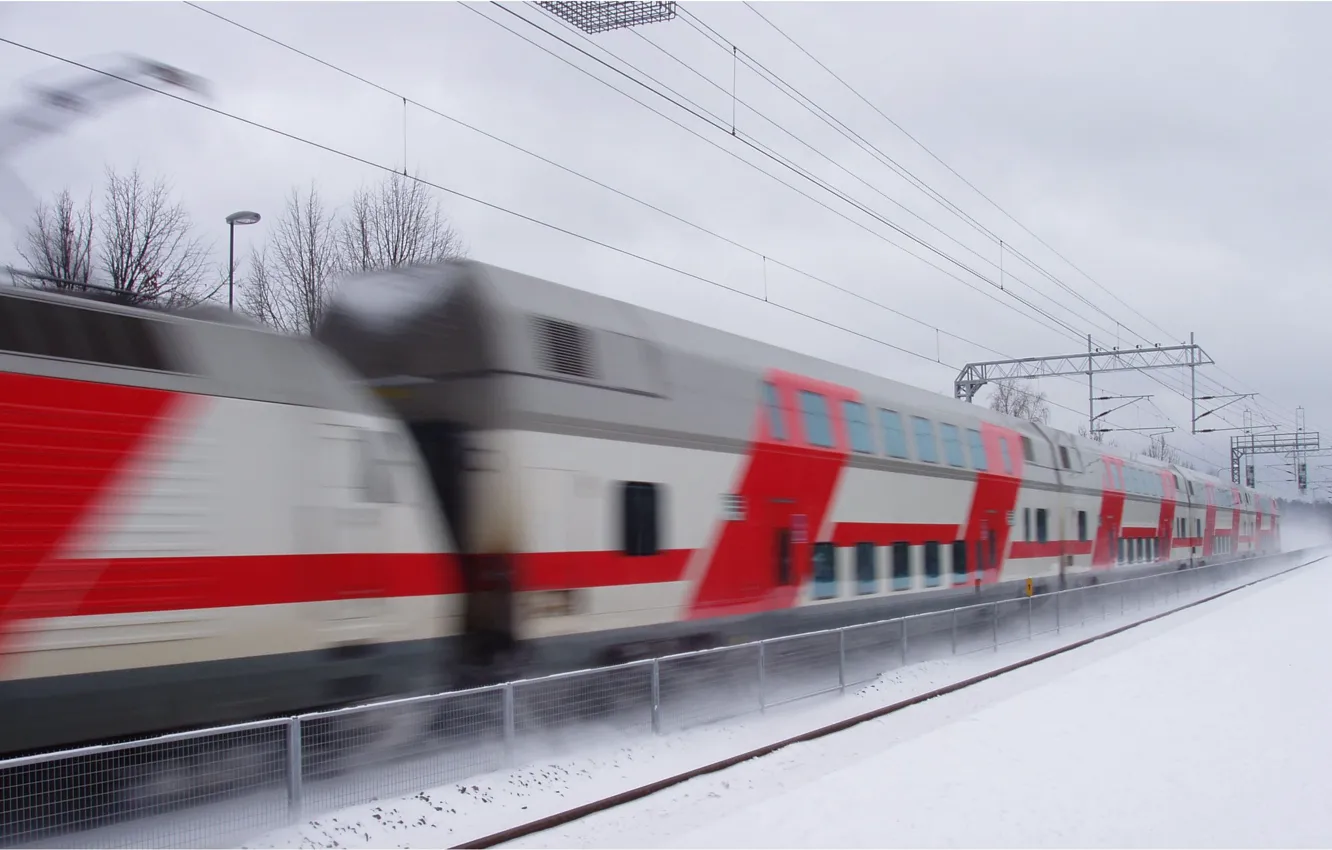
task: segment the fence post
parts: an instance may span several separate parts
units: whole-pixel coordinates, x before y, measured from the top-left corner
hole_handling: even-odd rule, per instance
[[[951,622],[951,638],[952,654],[957,655],[957,610],[956,608],[952,611]]]
[[[1053,594],[1056,600],[1056,627],[1057,634],[1062,634],[1062,617],[1061,613],[1062,595],[1062,591],[1057,591]]]
[[[287,722],[287,783],[289,814],[293,821],[299,818],[302,806],[303,767],[301,725],[300,717],[290,717]]]
[[[1031,640],[1033,636],[1033,599],[1032,595],[1027,597],[1028,640]]]
[[[846,661],[845,644],[846,630],[843,628],[838,630],[839,638],[839,690],[844,694],[846,687]]]
[[[994,650],[997,652],[999,646],[998,641],[997,629],[998,617],[998,602],[991,603],[992,611],[992,635]]]
[[[899,620],[901,627],[901,639],[900,643],[901,649],[901,659],[903,667],[907,665],[908,651],[907,619],[904,617]]]
[[[513,683],[505,683],[502,692],[503,734],[506,762],[511,768],[516,762],[516,742],[515,697]]]
[[[652,726],[654,734],[661,734],[661,716],[660,671],[658,658],[652,659],[651,674],[652,704]]]
[[[759,709],[762,714],[766,711],[766,673],[765,668],[766,646],[766,642],[761,640],[758,644],[758,687]]]

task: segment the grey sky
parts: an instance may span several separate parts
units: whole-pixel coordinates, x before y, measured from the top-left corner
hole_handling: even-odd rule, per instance
[[[1174,337],[1168,337],[1056,258],[739,3],[690,3],[688,10],[1116,320],[1162,344],[1185,340],[1191,329],[1224,370],[1203,369],[1203,386],[1262,392],[1256,404],[1287,427],[1302,403],[1312,429],[1332,420],[1322,362],[1332,167],[1324,151],[1332,117],[1323,91],[1332,61],[1320,55],[1332,12],[1325,4],[761,3],[758,9],[1017,219]],[[706,227],[773,258],[1010,356],[1062,353],[1080,345],[1023,317],[1029,310],[937,256],[930,260],[1018,309],[1012,311],[797,194],[488,21],[484,14],[549,47],[900,245],[904,238],[667,102],[571,51],[491,3],[252,3],[211,4],[218,12]],[[81,61],[132,51],[201,74],[213,85],[212,105],[392,167],[403,165],[403,105],[393,98],[176,2],[3,4],[0,18],[5,37]],[[1000,355],[935,333],[660,215],[414,107],[407,114],[407,166],[416,175],[739,289],[783,304],[954,365]],[[336,204],[376,170],[163,98],[146,94],[21,155],[15,164],[30,189],[44,197],[66,185],[80,194],[98,185],[105,164],[168,176],[225,263],[227,212],[251,207],[275,219],[291,186],[315,180]],[[440,197],[476,258],[625,299],[949,393],[955,371],[452,196]],[[994,281],[999,248],[741,65],[736,94],[764,115],[872,185],[870,189],[742,106],[737,127]],[[730,122],[730,53],[681,20],[591,39]],[[1122,426],[1177,424],[1172,444],[1224,469],[1228,435],[1188,436],[1188,401],[1139,374],[1101,378],[1099,391],[1157,396],[1111,417]],[[1103,343],[1139,341],[1009,254],[1005,286]],[[0,44],[0,99],[15,103],[24,80],[72,73],[23,50]],[[1085,421],[1086,383],[1051,379],[1039,384],[1055,400],[1054,423],[1071,430]],[[529,4],[508,7],[609,59]],[[263,239],[266,223],[237,232],[242,254]],[[11,260],[15,230],[0,220],[0,245]],[[1159,372],[1162,382],[1186,388],[1187,372]],[[654,43],[708,76],[714,86],[657,49]],[[1260,467],[1260,483],[1277,484],[1283,473]],[[885,199],[886,195],[942,230],[945,236]],[[1120,445],[1137,448],[1144,440],[1122,434]],[[1239,425],[1242,403],[1227,413]]]

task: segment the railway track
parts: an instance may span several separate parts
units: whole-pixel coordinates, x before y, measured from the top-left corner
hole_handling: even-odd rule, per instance
[[[946,695],[955,693],[1184,611],[1216,600],[1239,591],[1280,577],[1327,559],[1331,555],[1323,554],[1284,569],[1109,630],[966,679],[793,736],[597,800],[455,845],[453,849],[496,847],[508,842],[567,824],[630,803],[699,777],[724,770],[750,760],[766,756],[792,745],[822,738]]]

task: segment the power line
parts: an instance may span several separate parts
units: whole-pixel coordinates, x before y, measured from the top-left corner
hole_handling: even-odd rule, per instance
[[[390,88],[213,11],[203,8],[191,0],[184,0],[185,4],[212,17],[358,81],[379,91],[462,127],[576,177],[737,248],[748,252],[764,261],[796,273],[869,304],[873,305],[950,338],[973,345],[983,350],[1005,356],[1000,352],[976,341],[949,331],[814,274],[662,208],[589,175],[478,127]]]
[[[439,116],[555,167],[593,183],[605,189],[693,227],[777,264],[932,329],[937,332],[1003,356],[1008,355],[956,334],[946,331],[799,269],[761,254],[757,251],[659,208],[649,203],[500,137],[475,127],[435,108],[422,103],[333,63],[315,56],[294,46],[186,0],[186,4],[216,19],[236,27],[335,71],[357,80],[377,90]],[[1079,412],[1072,408],[1049,399],[1052,405],[1071,412]],[[936,359],[931,362],[943,362]]]
[[[491,0],[493,5],[586,57],[621,75],[698,118],[716,129],[750,147],[851,205],[930,252],[952,264],[1069,331],[1073,338],[1081,338],[1081,332],[997,283],[960,260],[919,237],[763,146],[751,137],[705,118],[692,108],[673,99],[642,80],[609,63],[496,0]],[[477,14],[498,25],[504,25],[465,3],[462,7]],[[654,78],[617,56],[622,62],[655,82]],[[529,40],[529,42],[564,61],[568,60]],[[949,275],[972,288],[982,291],[955,275]],[[573,66],[604,83],[605,81],[578,66]]]
[[[957,366],[813,315],[793,307],[770,300],[638,253],[577,232],[420,177],[405,175],[407,179],[488,208],[620,254],[769,305],[927,362],[953,369]],[[87,71],[118,80],[179,102],[240,123],[384,172],[401,175],[395,168],[311,139],[169,92],[156,89],[136,81],[0,35],[0,42],[25,51]],[[956,337],[973,345],[978,344],[965,337]]]
[[[763,299],[744,291],[551,223],[419,177],[405,175],[407,179],[480,205],[655,266],[735,293],[818,323],[922,360],[956,370],[956,366],[777,302]],[[0,42],[37,55],[132,85],[176,101],[237,122],[387,173],[400,174],[395,168],[260,122],[166,91],[156,89],[139,82],[0,35]],[[1059,407],[1065,406],[1050,402]]]
[[[1024,224],[949,165],[941,158],[804,47],[746,0],[745,5],[770,27],[895,128],[1007,218],[1098,288],[1104,291],[1136,315],[1170,338],[1175,338],[1170,332],[1129,304],[1039,237]],[[1012,253],[1026,264],[1146,343],[1152,343],[1149,338],[1118,320],[1074,290],[1019,251],[1013,248]],[[725,37],[684,9],[685,15],[707,28],[722,42],[726,41]],[[940,201],[970,222],[976,221],[945,199]],[[938,193],[926,186],[921,190],[938,199]],[[1219,370],[1236,380],[1235,376],[1223,369]],[[976,226],[993,235],[990,231],[977,223]],[[1291,421],[1289,417],[1281,417],[1285,421]]]

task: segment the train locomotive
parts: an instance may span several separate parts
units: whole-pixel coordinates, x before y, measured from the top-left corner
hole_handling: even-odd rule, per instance
[[[1098,443],[899,383],[565,286],[477,262],[460,262],[360,275],[344,280],[312,338],[286,336],[212,308],[169,313],[20,288],[0,291],[0,755],[314,709],[986,601],[1034,592],[1280,550],[1278,506],[1272,497],[1182,468],[1117,456]]]

